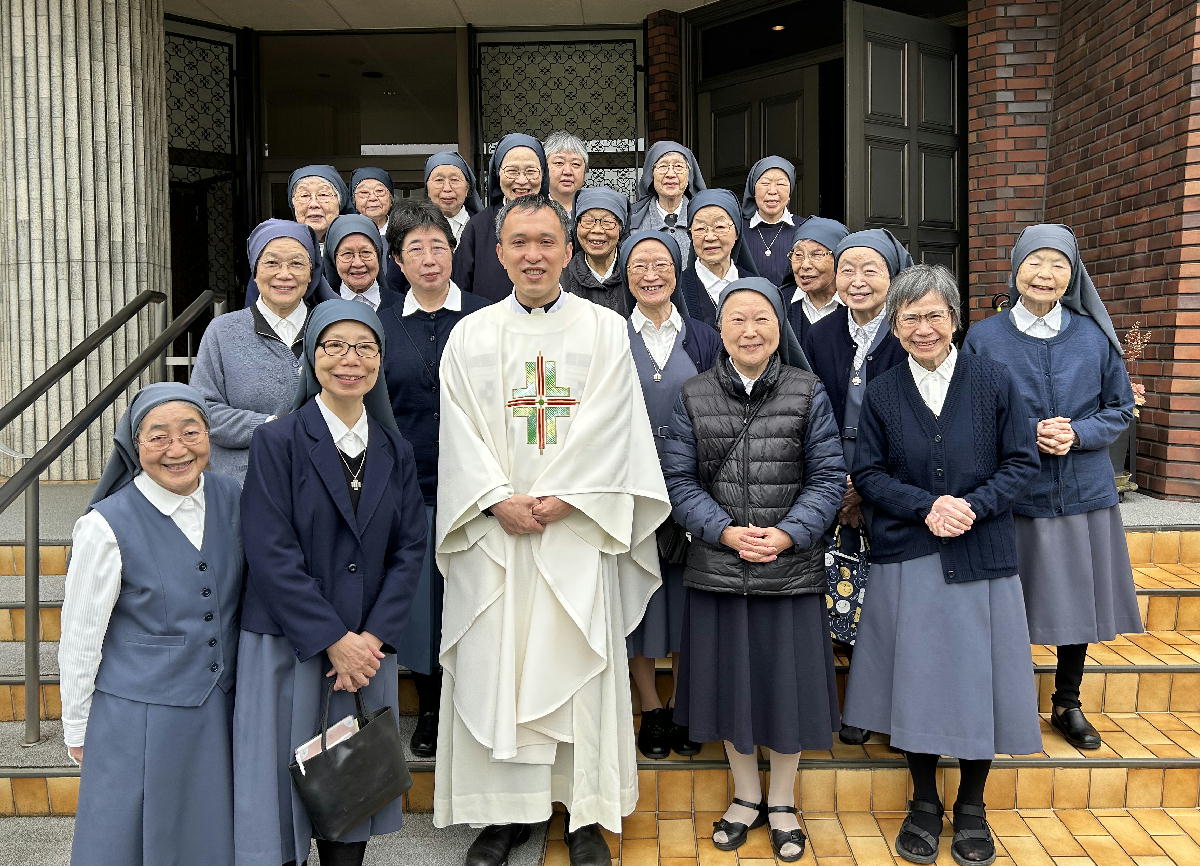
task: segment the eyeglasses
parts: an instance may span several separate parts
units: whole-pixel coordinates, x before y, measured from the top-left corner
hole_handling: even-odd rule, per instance
[[[258,263],[258,268],[268,273],[275,273],[286,267],[289,272],[294,273],[301,273],[310,271],[312,266],[310,261],[306,259],[291,259],[285,262],[269,258],[263,258]]]
[[[690,227],[690,233],[696,237],[703,237],[711,232],[718,237],[722,237],[728,234],[733,228],[732,223],[721,223],[711,226],[703,224],[695,224]]]
[[[525,168],[509,167],[501,170],[501,174],[508,180],[513,181],[522,178],[532,181],[536,181],[540,180],[542,173],[540,168]]]
[[[357,200],[368,200],[375,198],[382,200],[391,196],[390,191],[385,189],[380,189],[376,190],[357,190],[354,195]]]
[[[209,433],[205,430],[189,430],[176,437],[159,434],[143,439],[138,440],[138,444],[150,451],[160,452],[168,450],[176,440],[186,447],[191,447],[200,443]]]
[[[609,217],[596,218],[587,216],[579,218],[578,226],[584,230],[589,231],[598,226],[607,231],[610,231],[618,228],[619,224],[616,219]]]
[[[357,257],[365,264],[370,264],[376,260],[377,255],[374,250],[364,250],[360,251],[346,250],[336,254],[337,261],[343,264],[351,264]]]
[[[641,263],[632,264],[628,268],[629,273],[635,276],[640,277],[645,276],[651,269],[657,276],[663,276],[674,271],[674,266],[672,262],[664,261],[659,261],[651,264]]]
[[[406,247],[402,251],[404,256],[414,259],[418,259],[428,254],[441,257],[451,254],[451,249],[448,245],[436,243],[429,247],[418,245]]]
[[[803,251],[792,251],[787,254],[788,258],[796,262],[800,262],[807,259],[815,264],[819,264],[827,259],[832,257],[832,253],[824,251],[815,251],[811,252]]]
[[[466,186],[466,180],[456,173],[455,175],[447,177],[435,176],[431,176],[428,183],[435,185],[447,185],[453,188],[460,188]]]
[[[338,357],[344,356],[352,349],[359,358],[370,359],[378,357],[380,353],[379,343],[367,341],[353,344],[340,340],[327,340],[316,344],[327,356]]]
[[[659,163],[654,166],[653,170],[653,174],[664,175],[671,172],[682,175],[688,173],[688,164],[680,162],[673,162],[671,163]]]
[[[934,327],[943,325],[951,320],[951,313],[949,309],[939,309],[922,314],[914,313],[907,313],[898,315],[896,321],[902,328],[915,328],[923,321]]]
[[[337,194],[331,190],[326,190],[315,193],[307,192],[299,192],[294,195],[292,199],[294,204],[302,204],[314,200],[323,205],[331,203],[338,199]]]

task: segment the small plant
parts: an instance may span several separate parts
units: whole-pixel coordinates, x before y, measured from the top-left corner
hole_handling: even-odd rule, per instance
[[[1130,376],[1131,387],[1135,398],[1134,417],[1140,417],[1139,407],[1146,403],[1146,392],[1145,385],[1132,380],[1132,365],[1144,356],[1145,349],[1151,338],[1151,332],[1143,329],[1139,321],[1135,321],[1133,327],[1127,331],[1123,340],[1124,354],[1127,372]]]

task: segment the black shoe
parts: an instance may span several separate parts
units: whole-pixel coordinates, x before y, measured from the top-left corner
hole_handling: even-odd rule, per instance
[[[689,730],[688,726],[675,723],[672,718],[670,722],[670,740],[671,748],[677,755],[690,757],[698,754],[701,750],[703,744],[691,740],[689,736]]]
[[[980,805],[958,803],[954,804],[955,821],[957,825],[959,815],[967,815],[981,819],[983,826],[979,829],[955,830],[951,852],[954,861],[961,866],[988,866],[996,860],[996,852],[990,829],[986,821],[986,809]]]
[[[479,834],[468,850],[464,862],[464,866],[504,866],[512,849],[526,842],[530,837],[530,826],[526,824],[506,824],[486,826]]]
[[[319,839],[315,840],[321,866],[361,866],[364,862],[367,842],[340,842]]]
[[[805,845],[807,838],[802,829],[784,830],[771,828],[769,833],[772,846],[775,856],[778,860],[785,862],[793,862],[803,857]],[[769,807],[766,811],[778,813],[785,812],[796,814],[798,810],[793,806],[782,805]],[[781,853],[782,848],[789,844],[796,845],[800,850],[793,855],[787,856]]]
[[[433,758],[436,751],[437,735],[439,716],[438,712],[423,712],[418,715],[416,727],[410,741],[410,749],[416,757],[424,759]]]
[[[839,732],[839,738],[844,744],[853,745],[864,745],[871,735],[871,732],[862,728],[843,724]]]
[[[643,710],[637,741],[638,750],[646,757],[657,760],[665,759],[670,756],[672,723],[670,717],[671,711],[665,707],[652,710]]]
[[[922,812],[934,815],[940,820],[944,813],[944,809],[940,803],[913,800],[908,802],[908,814],[902,824],[894,845],[895,850],[903,859],[920,864],[932,864],[938,859],[939,837],[917,825],[912,818],[912,812]],[[906,834],[924,842],[930,849],[930,853],[921,853],[902,843]]]
[[[714,837],[713,842],[714,846],[720,850],[729,851],[735,850],[745,843],[749,831],[764,825],[767,821],[767,809],[765,801],[755,804],[735,797],[732,802],[749,809],[755,809],[758,813],[752,824],[748,825],[740,822],[727,821],[723,818],[713,823],[713,833],[722,832],[726,833],[726,842],[718,842]]]
[[[570,861],[573,866],[610,866],[612,858],[608,847],[601,833],[597,824],[590,824],[573,831],[564,831],[564,837],[569,850]],[[565,825],[569,827],[569,817]]]
[[[1098,732],[1088,721],[1080,708],[1072,708],[1066,709],[1059,713],[1056,708],[1052,708],[1050,723],[1053,728],[1059,731],[1070,744],[1079,749],[1090,750],[1099,749],[1103,742]]]

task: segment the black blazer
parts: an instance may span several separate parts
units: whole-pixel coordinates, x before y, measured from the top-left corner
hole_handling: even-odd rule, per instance
[[[802,346],[815,374],[822,380],[833,407],[838,426],[843,428],[849,383],[856,347],[848,328],[848,308],[843,306],[809,327]],[[868,353],[865,362],[867,385],[884,372],[907,358],[907,354],[893,335],[888,330],[873,351]],[[887,330],[886,320],[880,327]]]

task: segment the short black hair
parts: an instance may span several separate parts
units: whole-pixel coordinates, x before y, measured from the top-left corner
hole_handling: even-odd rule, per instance
[[[455,249],[457,244],[450,224],[437,206],[428,200],[400,200],[391,212],[385,236],[390,255],[399,256],[405,239],[411,231],[424,227],[434,227],[443,231],[451,250]]]
[[[530,213],[549,208],[554,212],[563,231],[565,242],[569,244],[573,242],[573,232],[572,219],[558,202],[548,195],[540,193],[532,193],[512,200],[504,204],[497,214],[495,220],[495,226],[497,241],[501,238],[502,228],[510,212],[514,210]]]

